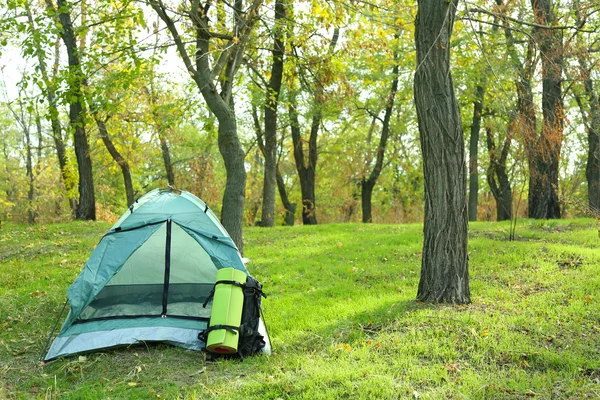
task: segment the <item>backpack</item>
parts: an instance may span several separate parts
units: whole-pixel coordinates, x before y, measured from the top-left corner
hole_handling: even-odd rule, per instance
[[[235,285],[241,287],[244,295],[241,322],[240,327],[232,327],[219,325],[211,327],[209,322],[209,327],[205,330],[199,333],[198,338],[204,341],[205,345],[209,332],[213,329],[225,329],[238,331],[239,336],[238,345],[236,353],[228,355],[206,352],[214,358],[221,357],[238,357],[242,359],[248,356],[259,353],[265,346],[266,342],[264,337],[259,331],[262,297],[267,297],[262,290],[262,285],[252,276],[248,275],[245,283],[241,284],[236,282]],[[205,302],[204,308],[214,295],[214,286],[213,290]]]

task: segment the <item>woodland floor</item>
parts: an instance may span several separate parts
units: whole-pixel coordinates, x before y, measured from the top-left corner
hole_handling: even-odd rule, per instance
[[[121,399],[203,399],[208,398],[257,399],[422,398],[441,399],[600,398],[600,240],[595,220],[583,219],[556,221],[519,220],[515,241],[508,241],[509,223],[471,223],[469,240],[472,305],[462,306],[418,304],[415,299],[419,276],[423,225],[369,225],[351,224],[245,229],[245,242],[250,272],[262,282],[269,296],[264,305],[275,354],[250,358],[242,362],[230,360],[207,362],[203,354],[162,345],[137,346],[62,359],[44,366],[37,361],[47,336],[63,304],[67,287],[75,279],[95,245],[110,225],[105,223],[67,223],[32,227],[3,224],[0,233],[0,398]]]

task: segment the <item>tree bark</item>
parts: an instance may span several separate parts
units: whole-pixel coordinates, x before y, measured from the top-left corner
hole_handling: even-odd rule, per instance
[[[496,145],[492,130],[488,127],[486,130],[486,141],[490,159],[487,174],[488,183],[493,196],[496,202],[497,214],[497,221],[511,220],[512,215],[512,190],[506,169],[506,162],[512,139],[512,132],[507,133],[499,158],[497,155]]]
[[[485,97],[485,87],[481,84],[476,85],[476,96],[473,104],[474,106],[472,122],[470,129],[469,163],[469,187],[468,210],[469,221],[477,221],[478,199],[479,184],[478,165],[478,147],[480,132],[484,99]]]
[[[529,217],[537,219],[544,219],[561,218],[561,212],[558,193],[559,160],[563,137],[563,116],[562,83],[563,51],[562,34],[560,30],[535,28],[534,34],[542,55],[542,105],[543,117],[542,132],[530,158],[530,182],[529,187],[528,210]],[[531,0],[535,23],[551,27],[557,23],[552,6],[552,0]]]
[[[127,206],[130,206],[135,201],[135,197],[130,168],[129,164],[116,148],[109,135],[105,122],[101,120],[97,112],[93,112],[94,119],[98,127],[99,135],[108,151],[113,159],[119,166],[121,169],[123,177],[126,196]]]
[[[282,83],[284,62],[284,51],[285,47],[283,27],[280,22],[285,19],[286,13],[285,6],[283,0],[276,0],[275,5],[274,34],[275,35],[272,53],[272,59],[271,74],[265,95],[264,118],[264,149],[263,154],[265,159],[261,226],[270,227],[274,226],[275,200],[275,195],[277,180],[277,115],[278,101]]]
[[[399,67],[396,63],[392,70],[392,74],[393,78],[389,94],[387,99],[380,140],[376,152],[376,161],[373,169],[368,177],[363,177],[361,182],[362,223],[372,223],[372,194],[378,178],[383,168],[383,161],[390,130],[390,122],[396,93],[398,86],[398,75]],[[395,51],[393,60],[398,61],[398,56]],[[395,38],[399,37],[396,34]]]
[[[88,140],[85,128],[85,109],[83,104],[84,100],[82,90],[83,79],[77,45],[67,2],[66,0],[57,0],[58,10],[54,8],[51,0],[46,0],[47,4],[53,11],[57,12],[62,27],[60,34],[67,49],[70,72],[69,93],[71,98],[69,109],[69,115],[71,127],[74,131],[74,145],[79,175],[79,200],[75,217],[81,220],[96,220],[94,184],[92,165]]]
[[[464,136],[450,71],[450,39],[458,0],[418,0],[418,10],[415,22],[415,38],[417,53],[417,67],[414,83],[414,92],[424,167],[425,199],[424,240],[421,272],[417,300],[431,302],[470,303],[467,243],[468,239],[468,222],[466,196],[466,166],[464,150]]]

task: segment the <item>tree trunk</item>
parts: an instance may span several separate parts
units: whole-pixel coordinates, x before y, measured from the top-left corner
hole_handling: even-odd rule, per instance
[[[576,94],[576,98],[582,117],[587,134],[588,148],[586,167],[586,178],[588,186],[588,203],[589,209],[597,215],[600,214],[600,124],[600,101],[599,96],[594,87],[594,81],[592,78],[592,68],[589,67],[589,54],[587,50],[580,49],[577,54],[580,74],[583,80],[584,91],[587,98],[587,111],[580,97]],[[581,5],[578,0],[574,5],[577,25],[583,26],[585,20],[581,12]]]
[[[68,177],[66,166],[67,163],[66,150],[62,135],[62,129],[56,104],[56,90],[48,75],[47,66],[44,57],[45,53],[39,41],[39,35],[35,34],[32,37],[34,42],[35,50],[42,79],[43,85],[42,89],[46,94],[46,99],[48,102],[48,111],[47,118],[51,124],[53,142],[54,142],[63,184],[67,193],[72,215],[75,215],[77,208],[77,199],[71,196],[74,187],[71,181]],[[25,6],[29,24],[30,24],[32,31],[37,31],[28,2],[25,2]],[[57,38],[55,49],[56,54],[59,54],[59,39]],[[58,57],[55,57],[56,61],[55,70],[58,70]]]
[[[296,203],[292,203],[288,197],[287,192],[283,178],[279,169],[279,164],[277,164],[276,173],[275,177],[277,181],[277,188],[279,191],[279,195],[281,198],[281,203],[283,203],[283,207],[285,210],[285,214],[283,218],[286,226],[294,226],[294,221],[296,217]]]
[[[94,184],[92,165],[88,140],[85,128],[85,113],[83,103],[82,83],[83,79],[77,46],[67,2],[63,0],[57,0],[59,20],[62,26],[60,33],[67,50],[71,78],[69,82],[69,92],[72,98],[69,109],[69,115],[71,127],[74,131],[74,145],[79,175],[79,200],[75,217],[81,220],[96,220]],[[47,4],[54,10],[51,0],[46,0]]]
[[[14,208],[15,198],[15,190],[14,188],[15,184],[11,172],[9,168],[9,152],[7,144],[4,139],[2,142],[2,148],[5,161],[4,166],[4,171],[6,176],[5,181],[6,185],[5,192],[7,201],[13,204],[10,209]],[[13,214],[5,207],[3,215],[3,219],[7,221],[9,214]],[[5,137],[3,135],[3,140]]]
[[[596,214],[600,214],[600,150],[599,131],[592,129],[588,130],[588,153],[586,167],[586,177],[588,185],[588,205],[591,210],[595,211]]]
[[[415,22],[415,37],[417,53],[417,67],[414,83],[414,91],[424,168],[425,194],[424,240],[421,272],[417,300],[431,302],[470,303],[470,298],[467,245],[468,239],[468,221],[466,197],[466,166],[464,150],[464,136],[450,71],[450,39],[458,0],[418,0],[418,10]]]
[[[293,226],[295,222],[296,203],[291,203],[288,197],[287,192],[284,181],[279,169],[279,164],[277,164],[276,169],[276,180],[278,189],[282,203],[284,207],[285,211],[284,221],[286,226]]]
[[[115,147],[109,135],[105,122],[101,120],[96,112],[94,112],[94,119],[97,125],[100,137],[111,156],[121,169],[123,177],[126,196],[127,206],[130,206],[135,200],[132,179],[129,164]]]
[[[469,186],[468,213],[469,221],[477,221],[478,199],[478,192],[479,188],[478,181],[479,177],[478,172],[478,146],[479,140],[484,98],[485,94],[485,87],[479,83],[476,88],[476,97],[473,103],[474,107],[472,122],[470,130],[469,163]]]
[[[539,219],[561,218],[561,212],[558,195],[559,160],[563,136],[563,122],[564,115],[561,86],[562,82],[563,54],[562,31],[555,29],[546,29],[536,28],[534,34],[542,54],[542,101],[543,117],[542,132],[530,161],[531,174],[529,188],[528,211],[529,217]],[[551,27],[557,23],[552,6],[552,0],[531,0],[535,23]]]
[[[486,140],[490,161],[487,176],[488,183],[493,196],[496,202],[497,212],[497,221],[511,220],[512,215],[512,190],[506,169],[506,161],[512,139],[512,132],[508,132],[499,158],[496,153],[496,145],[492,130],[488,127],[486,130]]]
[[[380,140],[376,152],[376,162],[368,178],[363,177],[361,183],[362,223],[372,223],[372,194],[378,178],[383,168],[383,161],[390,130],[390,122],[396,93],[398,86],[398,74],[399,68],[397,64],[393,67],[392,74],[393,78],[388,98],[387,99]],[[398,55],[395,51],[393,60],[398,61]],[[395,35],[396,40],[399,35]]]
[[[28,219],[28,223],[31,224],[35,223],[36,214],[34,208],[35,184],[34,179],[35,181],[33,170],[33,159],[31,137],[28,124],[27,126],[24,120],[22,125],[25,142],[26,158],[26,175],[28,183],[27,210]]]
[[[317,159],[317,152],[316,145],[320,120],[320,116],[314,116],[309,141],[309,160],[306,164],[303,147],[303,142],[300,131],[298,114],[297,113],[295,99],[293,98],[289,107],[290,123],[292,134],[292,138],[294,153],[294,158],[301,186],[302,204],[302,219],[304,225],[310,225],[317,224],[317,220],[315,212],[315,170]]]
[[[275,16],[273,28],[275,32],[274,46],[272,52],[272,59],[271,74],[268,86],[265,95],[264,118],[264,135],[265,139],[263,155],[265,159],[261,226],[269,227],[274,226],[275,200],[277,165],[277,115],[278,101],[282,83],[284,62],[283,58],[285,46],[284,41],[283,27],[280,22],[284,19],[286,14],[283,0],[276,0],[275,5]]]
[[[363,179],[361,182],[361,197],[362,219],[362,223],[372,223],[372,195],[375,184],[375,181],[372,181]]]
[[[167,8],[161,0],[149,0],[149,4],[165,23],[189,74],[193,79],[208,107],[216,117],[219,123],[218,134],[219,149],[224,161],[227,177],[222,204],[221,221],[241,253],[243,254],[243,240],[242,231],[245,196],[246,173],[244,166],[245,155],[237,134],[237,126],[233,103],[233,85],[235,75],[243,58],[244,46],[250,38],[252,29],[257,18],[260,1],[256,0],[242,13],[243,5],[241,0],[236,0],[232,8],[234,12],[234,27],[232,31],[235,36],[231,38],[223,51],[218,54],[210,47],[211,34],[207,12],[210,3],[206,4],[205,9],[200,9],[198,2],[193,2],[188,14],[190,23],[195,28],[196,38],[194,58],[190,56],[175,23],[168,14]],[[220,85],[222,91],[217,90],[216,79]],[[214,56],[214,66],[209,65]]]
[[[212,110],[219,121],[218,134],[218,141],[219,149],[224,161],[226,170],[226,183],[222,202],[221,221],[242,254],[243,254],[243,239],[242,235],[243,223],[243,215],[245,198],[246,176],[244,165],[245,154],[242,148],[237,135],[237,126],[235,116],[232,110],[220,109]]]
[[[166,173],[168,185],[175,187],[175,178],[173,165],[170,154],[170,149],[166,138],[164,134],[162,126],[160,126],[160,122],[158,122],[158,128],[159,132],[158,134],[160,145],[162,155]]]

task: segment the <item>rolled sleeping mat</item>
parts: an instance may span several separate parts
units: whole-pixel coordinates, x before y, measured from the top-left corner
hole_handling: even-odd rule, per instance
[[[232,268],[223,268],[217,271],[212,308],[210,317],[209,328],[218,325],[240,327],[244,300],[244,296],[242,288],[233,284],[225,283],[218,283],[221,281],[234,281],[245,285],[247,276],[245,272]],[[206,343],[206,349],[214,353],[227,354],[232,354],[237,352],[239,337],[239,331],[223,328],[209,331]]]

